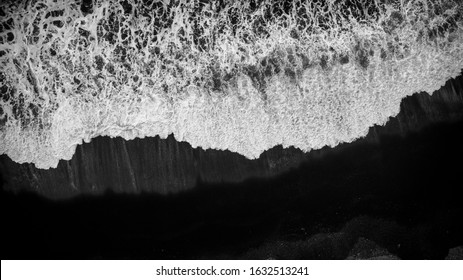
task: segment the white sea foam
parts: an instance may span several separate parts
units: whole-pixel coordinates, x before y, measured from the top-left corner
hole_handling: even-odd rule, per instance
[[[95,1],[91,13],[82,13],[79,1],[72,5],[67,1],[31,1],[26,8],[17,4],[1,4],[3,9],[0,51],[1,77],[0,154],[6,154],[16,162],[31,162],[40,168],[56,167],[60,159],[71,159],[77,145],[98,136],[122,137],[126,139],[158,135],[163,138],[173,133],[177,140],[189,142],[192,146],[234,151],[252,159],[275,145],[294,146],[305,151],[352,141],[367,134],[369,126],[384,123],[399,112],[401,99],[416,92],[434,92],[449,79],[458,75],[463,66],[463,25],[458,15],[463,9],[457,1],[416,1],[376,5],[377,11],[365,16],[354,14],[346,17],[347,9],[333,1],[325,6],[306,5],[290,1],[298,9],[287,8],[279,18],[265,14],[272,7],[270,2],[263,2],[260,8],[249,7],[238,1],[219,7],[211,5],[201,6],[194,1],[162,1],[144,11],[141,5],[120,5],[115,1]]]

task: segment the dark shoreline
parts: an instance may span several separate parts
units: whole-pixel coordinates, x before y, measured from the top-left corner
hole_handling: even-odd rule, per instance
[[[64,259],[126,258],[130,259],[267,258],[340,259],[349,257],[349,253],[360,238],[370,240],[394,256],[407,259],[440,259],[446,257],[450,248],[463,245],[463,205],[461,201],[461,187],[456,185],[461,178],[461,159],[463,155],[463,121],[431,126],[407,136],[382,136],[378,145],[366,142],[347,144],[324,153],[323,157],[306,162],[298,168],[271,179],[252,179],[236,184],[210,184],[199,181],[196,188],[179,194],[161,195],[145,193],[140,195],[119,194],[108,192],[101,196],[88,195],[61,201],[52,201],[31,193],[14,194],[1,190],[4,235],[1,253],[3,259]]]

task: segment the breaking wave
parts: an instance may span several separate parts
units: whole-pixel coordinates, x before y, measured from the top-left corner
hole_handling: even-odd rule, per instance
[[[194,147],[225,149],[256,159],[264,151],[276,145],[293,146],[306,151],[353,140],[366,135],[370,126],[384,123],[399,112],[401,99],[416,92],[434,92],[449,79],[457,76],[463,67],[463,7],[458,0],[386,0],[366,1],[356,0],[306,1],[208,1],[204,0],[180,1],[127,0],[122,2],[101,0],[66,1],[62,0],[32,0],[23,2],[9,1],[0,4],[0,154],[6,154],[18,163],[31,162],[40,168],[56,167],[60,159],[71,159],[77,145],[98,136],[122,137],[126,139],[158,135],[164,139],[172,133],[178,141],[187,141]]]

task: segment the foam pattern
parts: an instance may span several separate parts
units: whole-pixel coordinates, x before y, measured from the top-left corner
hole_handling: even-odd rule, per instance
[[[250,1],[246,0],[220,1],[87,0],[77,1],[49,0],[2,1],[0,15],[0,154],[6,154],[18,163],[31,162],[40,168],[56,167],[60,159],[71,159],[77,145],[98,136],[122,137],[128,139],[158,135],[164,139],[172,133],[178,141],[187,141],[194,147],[225,149],[242,154],[251,159],[257,158],[262,152],[276,145],[293,146],[305,151],[352,141],[367,134],[369,126],[384,123],[399,112],[401,99],[416,92],[432,92],[438,89],[450,78],[456,77],[463,67],[463,6],[458,0],[412,0]]]

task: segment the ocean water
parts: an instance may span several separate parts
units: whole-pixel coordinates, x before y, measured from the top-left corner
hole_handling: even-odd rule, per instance
[[[99,0],[78,2],[38,0],[34,1],[1,1],[0,90],[0,154],[5,154],[18,163],[31,162],[40,169],[56,168],[60,159],[71,160],[78,145],[100,136],[119,137],[127,139],[159,136],[164,139],[171,134],[179,141],[185,141],[196,147],[233,151],[251,159],[257,158],[265,151],[275,146],[296,147],[306,152],[355,140],[366,135],[370,126],[383,124],[398,113],[402,99],[417,92],[435,92],[449,79],[457,76],[463,67],[462,3],[456,0],[366,1],[326,1],[322,3],[299,1],[164,1],[160,2]]]

